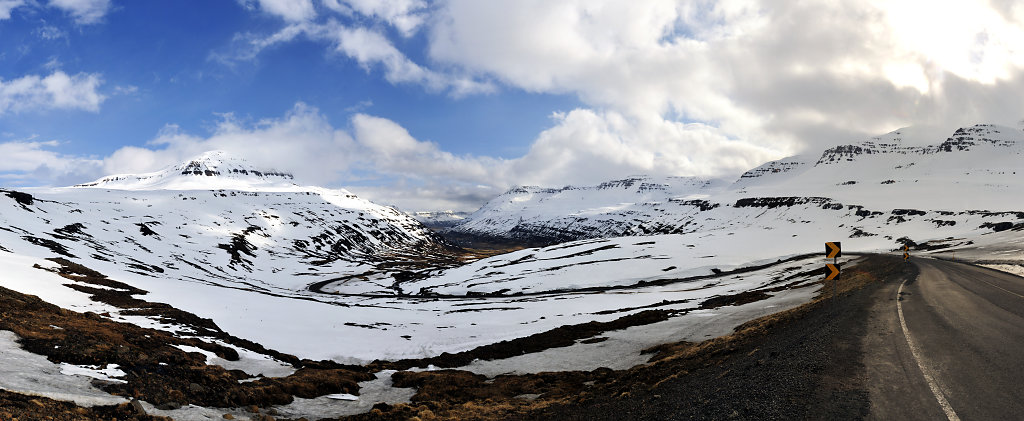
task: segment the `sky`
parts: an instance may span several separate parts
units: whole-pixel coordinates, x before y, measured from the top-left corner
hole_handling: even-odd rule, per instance
[[[621,0],[167,0],[0,0],[0,186],[69,186],[113,174],[155,171],[209,150],[226,150],[264,168],[293,172],[300,183],[345,188],[362,197],[405,210],[473,210],[512,186],[590,184],[633,175],[731,177],[770,160],[862,140],[907,126],[933,127],[950,134],[955,128],[984,122],[1018,126],[1024,114],[1024,3],[1008,0],[923,1]]]

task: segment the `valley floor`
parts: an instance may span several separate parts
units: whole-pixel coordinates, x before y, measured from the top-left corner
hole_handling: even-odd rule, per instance
[[[40,259],[1,253],[6,272],[0,282],[0,420],[17,419],[255,419],[585,419],[861,419],[871,414],[870,385],[865,383],[863,336],[877,293],[916,275],[913,268],[894,253],[845,256],[841,282],[831,285],[822,284],[820,255],[791,255],[728,266],[729,255],[717,257],[718,266],[681,270],[670,264],[689,248],[672,236],[587,241],[497,255],[453,269],[470,273],[465,279],[483,279],[481,293],[454,295],[443,277],[408,280],[439,291],[429,294],[346,293],[344,281],[323,284],[328,302],[310,300],[308,295],[283,297],[241,289],[238,296],[261,300],[239,314],[295,321],[303,316],[280,314],[291,307],[274,308],[279,302],[330,310],[335,315],[361,315],[368,321],[381,314],[423,320],[426,325],[373,325],[355,318],[341,326],[368,336],[322,338],[309,335],[323,319],[307,319],[308,325],[295,325],[310,341],[290,344],[294,350],[337,343],[348,349],[383,349],[383,344],[358,341],[417,332],[434,332],[424,340],[445,339],[449,330],[464,335],[446,346],[449,352],[401,351],[402,358],[385,358],[353,364],[293,356],[220,326],[217,322],[160,302],[138,285],[173,291],[178,299],[208,288],[172,289],[155,281],[129,285],[63,258]],[[988,234],[972,242],[953,239],[920,244],[911,254],[975,261],[1009,271],[1020,267],[1021,240],[1008,231]],[[533,279],[549,276],[551,266],[582,283],[569,289],[530,290],[539,284],[524,283],[517,273],[533,273]],[[222,304],[226,315],[243,301]],[[496,253],[475,250],[473,259]],[[259,329],[263,319],[243,325]],[[326,356],[331,349],[312,350]],[[412,340],[400,335],[397,344]]]
[[[544,354],[554,349],[571,350],[573,345],[549,347],[552,337],[569,337],[570,344],[579,344],[572,336],[593,339],[591,346],[614,341],[616,333],[666,324],[666,315],[654,309],[607,325],[587,324],[475,349],[466,354],[419,361],[376,362],[367,367],[343,366],[279,356],[302,369],[278,379],[263,379],[210,364],[228,351],[230,339],[193,344],[213,351],[183,347],[180,338],[84,314],[69,312],[7,289],[2,291],[5,302],[0,329],[17,332],[23,346],[48,357],[52,363],[90,363],[135,368],[127,374],[132,390],[119,383],[95,380],[91,383],[119,395],[140,396],[138,404],[115,396],[108,402],[79,401],[96,406],[82,407],[23,394],[8,392],[0,402],[0,418],[109,419],[148,419],[156,413],[180,419],[215,419],[227,414],[240,419],[267,416],[286,419],[315,414],[336,417],[348,411],[353,419],[406,419],[415,415],[423,419],[496,419],[515,418],[622,419],[624,413],[635,419],[659,418],[672,414],[684,418],[723,419],[737,414],[745,418],[862,414],[863,404],[857,393],[861,387],[847,376],[858,352],[840,332],[856,329],[858,304],[867,289],[905,274],[903,263],[893,258],[869,257],[845,272],[836,300],[823,292],[807,304],[741,324],[734,333],[710,339],[650,346],[636,367],[531,373],[542,369],[510,370],[521,374],[496,373],[512,366],[527,367],[535,361],[565,359],[569,354]],[[178,358],[179,366],[138,370],[140,355],[159,359]],[[336,410],[344,395],[334,399],[314,398],[333,393],[359,394],[359,406],[343,411]],[[762,297],[745,295],[719,301],[718,305],[758,303]],[[502,354],[506,363],[486,368],[487,360]],[[211,395],[233,399],[230,404],[206,402]],[[126,338],[117,348],[106,345],[112,336]],[[824,400],[839,397],[841,405],[823,405]],[[452,367],[448,369],[409,370],[420,366]],[[535,360],[510,355],[535,352]],[[64,343],[74,351],[53,351],[62,347]]]

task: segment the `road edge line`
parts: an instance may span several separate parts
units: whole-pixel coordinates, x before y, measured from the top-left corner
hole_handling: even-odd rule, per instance
[[[897,308],[901,326],[911,352],[914,359],[922,373],[925,380],[949,421],[961,421],[939,388],[930,369],[927,368],[922,361],[919,349],[912,339],[903,314],[901,298],[902,291],[906,281],[905,279],[901,284],[897,292]]]

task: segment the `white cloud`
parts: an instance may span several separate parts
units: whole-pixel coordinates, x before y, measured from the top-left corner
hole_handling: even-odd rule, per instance
[[[497,89],[492,83],[478,80],[458,72],[436,71],[416,63],[394,45],[375,23],[391,25],[404,37],[413,36],[428,18],[428,4],[423,0],[318,0],[322,7],[337,14],[318,17],[317,9],[312,0],[236,0],[249,11],[259,10],[284,20],[286,26],[268,36],[250,33],[235,34],[232,50],[228,52],[211,52],[210,59],[231,66],[238,62],[255,60],[263,50],[302,39],[330,43],[334,51],[354,60],[368,72],[382,69],[385,79],[394,84],[408,83],[421,85],[431,92],[445,92],[456,98],[469,95],[493,93]],[[372,25],[362,26],[338,23],[338,13],[348,20],[362,22],[365,17]]]
[[[254,122],[245,122],[230,114],[224,114],[211,135],[203,137],[182,132],[177,126],[166,126],[146,148],[132,147],[123,148],[103,160],[106,173],[131,173],[153,171],[210,150],[225,150],[242,156],[259,166],[293,172],[300,179],[313,184],[326,184],[336,181],[342,172],[347,171],[355,157],[351,152],[354,144],[350,136],[343,131],[335,130],[317,110],[300,103],[280,119],[266,119]]]
[[[382,34],[363,28],[351,28],[340,25],[332,24],[321,28],[319,32],[325,37],[334,41],[336,51],[356,60],[359,64],[368,70],[378,65],[384,69],[385,78],[392,83],[412,83],[421,84],[432,91],[448,91],[454,96],[459,97],[467,95],[493,92],[495,88],[488,83],[478,82],[468,78],[440,73],[424,68],[409,59],[402,53]]]
[[[42,148],[59,146],[56,141],[15,141],[11,142],[0,143],[0,156],[6,157],[0,164],[0,171],[8,172],[11,171],[32,171],[44,164],[51,163],[59,161],[58,154],[52,151],[45,150]]]
[[[214,53],[210,58],[232,66],[236,61],[254,60],[265,49],[295,41],[300,38],[331,43],[334,51],[354,60],[367,71],[373,71],[378,67],[382,69],[386,80],[394,84],[408,83],[421,85],[432,92],[447,92],[454,97],[494,92],[496,88],[491,83],[477,81],[465,76],[437,72],[419,65],[411,60],[394,46],[388,38],[379,32],[360,27],[349,27],[332,20],[322,24],[307,22],[290,24],[268,36],[262,37],[249,34],[236,35],[235,42],[243,44],[230,54]]]
[[[35,33],[41,38],[47,40],[54,40],[63,38],[67,38],[67,33],[59,28],[53,25],[44,25],[36,29]]]
[[[63,67],[63,63],[55,56],[52,56],[47,62],[43,64],[43,67],[51,71],[55,71]]]
[[[60,144],[56,141],[37,141],[30,139],[0,143],[0,156],[5,157],[0,162],[0,177],[16,182],[23,181],[37,186],[40,182],[62,184],[62,181],[94,177],[99,171],[99,161],[94,159],[64,155],[52,150]]]
[[[625,2],[610,0],[574,0],[555,2],[540,0],[494,1],[450,0],[441,2],[431,20],[429,54],[434,61],[529,92],[574,94],[601,116],[621,115],[638,122],[663,119],[648,126],[668,127],[679,121],[699,121],[724,138],[740,139],[757,151],[771,150],[777,156],[805,147],[858,140],[903,126],[941,122],[948,126],[972,124],[977,121],[1016,122],[1024,105],[1024,98],[1015,93],[1024,69],[1024,7],[1017,2],[966,1],[948,5],[922,1],[792,2],[777,0],[712,0]],[[629,139],[629,131],[618,135]]]
[[[352,119],[354,135],[360,158],[366,160],[360,164],[370,164],[367,168],[386,174],[408,178],[433,179],[467,183],[494,182],[504,184],[506,180],[496,179],[494,171],[508,165],[507,161],[488,157],[458,156],[441,150],[437,144],[418,140],[412,137],[407,130],[391,120],[357,113]]]
[[[412,210],[473,210],[483,202],[514,185],[528,184],[558,186],[573,183],[591,183],[629,174],[676,175],[682,173],[716,175],[725,172],[746,170],[763,162],[772,152],[744,142],[724,138],[715,128],[705,125],[668,122],[656,117],[644,120],[609,112],[604,114],[583,108],[555,116],[555,125],[541,134],[527,154],[515,159],[468,155],[459,156],[443,150],[438,144],[417,139],[398,123],[384,118],[363,114],[353,115],[349,131],[337,129],[315,108],[299,103],[282,118],[247,122],[227,113],[209,136],[198,136],[181,132],[177,126],[167,126],[146,148],[124,147],[102,161],[105,173],[135,173],[152,171],[209,150],[225,150],[244,157],[260,166],[293,172],[301,183],[346,187],[370,199]]]
[[[25,5],[25,0],[0,0],[0,20],[5,20],[10,19],[12,10],[21,6]]]
[[[49,0],[49,6],[60,9],[69,14],[75,19],[76,23],[84,25],[97,23],[101,21],[106,14],[110,11],[111,5],[111,0]]]
[[[540,134],[526,155],[514,161],[506,178],[508,184],[528,184],[546,186],[558,186],[566,184],[590,184],[630,174],[720,176],[740,173],[775,157],[778,152],[745,141],[729,139],[718,128],[700,123],[687,124],[665,120],[655,114],[646,118],[636,118],[614,112],[598,112],[588,109],[577,109],[567,113],[555,114],[556,125]]]
[[[265,13],[276,16],[291,22],[297,22],[311,20],[317,15],[312,0],[238,0],[244,7],[250,10],[259,9]]]
[[[476,210],[480,205],[504,192],[504,190],[487,185],[479,185],[432,183],[427,184],[405,179],[400,179],[389,185],[345,187],[349,190],[362,197],[383,205],[394,206],[403,211],[438,211],[451,210],[471,212]]]
[[[415,34],[427,18],[427,3],[421,0],[323,0],[323,4],[329,9],[345,15],[351,15],[353,11],[368,17],[386,22],[397,29],[403,36],[409,37]]]
[[[128,95],[128,96],[136,94],[139,90],[138,86],[130,85],[118,85],[113,88],[113,93],[119,95]]]
[[[97,91],[103,82],[102,77],[97,74],[80,73],[75,75],[70,75],[58,70],[47,76],[29,75],[20,78],[7,81],[0,80],[0,114],[33,110],[58,109],[77,109],[96,112],[106,97]]]
[[[153,171],[209,150],[225,150],[242,156],[260,166],[292,172],[305,183],[327,185],[354,177],[370,179],[406,179],[418,181],[474,182],[490,177],[490,168],[505,165],[504,161],[485,157],[460,157],[441,150],[436,144],[416,140],[404,128],[389,120],[362,114],[352,117],[352,133],[334,128],[317,109],[299,103],[282,118],[245,122],[228,113],[223,115],[212,134],[205,137],[184,133],[175,125],[166,126],[146,148],[124,147],[103,160],[106,173],[132,173]]]
[[[356,114],[350,122],[351,131],[337,129],[315,108],[299,103],[281,118],[247,121],[230,114],[223,114],[220,121],[209,135],[197,135],[184,132],[175,125],[167,125],[146,146],[124,146],[105,158],[65,156],[51,150],[59,146],[57,142],[39,142],[28,140],[0,143],[0,154],[14,158],[0,163],[0,178],[18,180],[28,184],[68,185],[91,181],[105,175],[152,172],[210,150],[224,150],[248,160],[259,167],[292,172],[299,183],[349,188],[358,194],[381,203],[401,206],[405,209],[448,209],[471,210],[511,185],[507,177],[513,161],[477,156],[458,156],[442,150],[437,144],[418,140],[393,121],[364,114]]]
[[[1007,16],[991,6],[990,1],[982,0],[951,2],[935,8],[934,3],[921,0],[909,0],[898,2],[875,2],[875,7],[882,11],[897,50],[914,58],[919,62],[926,61],[960,77],[985,83],[992,83],[999,79],[1011,77],[1014,69],[1019,69],[1024,63],[1024,54],[1018,50],[1024,41],[1024,23],[1017,17],[1024,17],[1024,9],[1019,5],[1009,12],[1017,14]]]

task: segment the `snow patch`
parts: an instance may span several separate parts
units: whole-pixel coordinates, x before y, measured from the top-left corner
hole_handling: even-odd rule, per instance
[[[127,402],[125,398],[108,394],[92,386],[90,382],[103,372],[118,376],[123,376],[116,367],[99,370],[66,367],[50,362],[45,357],[27,352],[17,342],[19,336],[9,331],[0,331],[0,388],[13,392],[46,397],[57,400],[74,402],[80,406],[90,407],[100,405],[115,405]],[[65,370],[70,371],[65,375]]]

